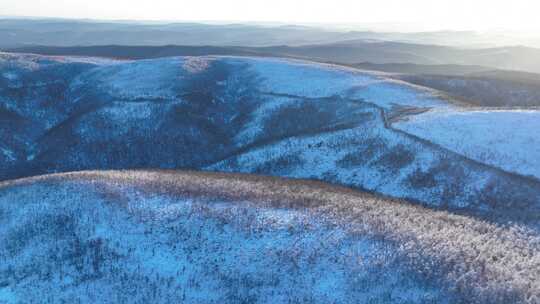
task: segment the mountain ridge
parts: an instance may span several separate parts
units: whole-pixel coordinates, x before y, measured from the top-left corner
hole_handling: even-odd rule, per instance
[[[511,219],[536,226],[536,209],[540,200],[539,168],[532,154],[514,153],[509,156],[502,147],[506,141],[496,137],[497,144],[484,143],[472,151],[437,141],[417,128],[416,120],[441,113],[447,116],[474,112],[447,102],[432,91],[350,68],[283,59],[232,57],[180,57],[133,61],[118,61],[94,58],[46,57],[31,55],[5,55],[0,81],[4,84],[0,93],[5,119],[1,120],[3,133],[7,141],[0,143],[0,151],[2,179],[58,172],[91,169],[159,168],[164,169],[202,169],[215,171],[256,173],[287,177],[315,179],[409,200],[423,205],[482,216],[498,214],[501,222]],[[529,114],[512,111],[500,112],[483,111],[485,115],[515,120],[508,124],[490,123],[495,127],[511,126],[525,118],[535,120],[536,111]],[[522,130],[519,135],[533,142],[539,139]],[[479,142],[486,135],[480,132],[468,140]],[[527,149],[518,142],[513,151],[518,152]],[[510,130],[503,129],[497,133],[504,134]],[[488,160],[483,155],[495,155]]]
[[[428,301],[460,303],[534,303],[539,296],[534,274],[538,261],[539,238],[515,227],[499,226],[474,218],[431,209],[318,182],[284,179],[272,177],[221,173],[143,170],[135,170],[74,172],[35,177],[0,183],[0,239],[0,255],[8,262],[0,265],[0,273],[5,281],[0,293],[1,300],[54,302],[42,293],[54,291],[54,299],[89,301],[91,297],[105,303],[125,299],[135,303],[165,303],[173,299],[192,301],[204,294],[204,303],[219,299],[237,302],[243,300],[259,303],[272,303],[278,298],[296,300],[312,296],[311,302],[357,303],[358,299],[376,300],[382,303],[424,303]],[[58,277],[42,274],[52,264],[62,274]],[[354,288],[343,282],[356,277]],[[250,294],[232,291],[250,287]]]

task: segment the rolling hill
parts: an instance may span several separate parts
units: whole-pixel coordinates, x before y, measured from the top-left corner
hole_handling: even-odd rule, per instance
[[[151,59],[175,56],[200,56],[207,55],[230,56],[252,56],[297,58],[326,63],[332,63],[365,70],[385,72],[389,77],[441,91],[465,104],[481,107],[501,108],[516,107],[540,107],[540,74],[506,69],[520,69],[526,71],[538,72],[536,59],[540,58],[540,53],[532,54],[514,55],[525,60],[522,64],[514,64],[514,59],[508,58],[492,57],[489,52],[506,54],[513,58],[512,51],[501,51],[501,49],[483,50],[459,50],[446,47],[375,41],[369,42],[359,42],[355,43],[335,44],[295,47],[282,46],[260,48],[212,46],[118,46],[114,45],[104,46],[74,47],[32,46],[10,49],[9,52],[16,52],[61,56],[97,57],[123,59]],[[495,58],[493,62],[488,62],[489,58]]]
[[[4,141],[0,142],[0,176],[3,180],[49,173],[93,169],[126,169],[141,168],[186,169],[267,174],[277,176],[320,180],[408,200],[428,206],[461,212],[501,222],[514,221],[537,227],[540,190],[534,154],[528,153],[530,142],[540,140],[526,129],[514,130],[516,138],[529,138],[511,147],[516,154],[503,149],[504,139],[496,136],[489,141],[480,141],[479,145],[493,154],[489,160],[434,140],[428,136],[398,127],[406,120],[441,111],[453,112],[467,110],[451,103],[433,91],[353,69],[294,60],[236,57],[182,57],[129,61],[79,57],[53,57],[30,55],[3,54],[0,58],[0,131]],[[513,158],[508,164],[529,161],[532,166],[506,166],[507,157]],[[468,134],[469,129],[462,128],[455,135]]]
[[[308,303],[536,303],[540,296],[537,273],[540,267],[539,238],[515,226],[500,226],[472,218],[429,209],[321,183],[256,176],[172,171],[93,171],[42,176],[0,183],[0,302],[5,303],[56,303],[61,302],[96,303],[144,303],[197,302],[266,303],[285,302]]]

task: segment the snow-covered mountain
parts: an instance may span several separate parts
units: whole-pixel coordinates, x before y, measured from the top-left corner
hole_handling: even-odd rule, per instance
[[[415,120],[435,111],[466,111],[430,90],[389,79],[382,75],[334,66],[279,59],[228,57],[181,57],[134,61],[122,61],[88,58],[1,54],[0,63],[0,179],[5,179],[49,173],[87,169],[182,168],[266,174],[289,177],[317,179],[447,209],[460,210],[499,220],[525,221],[536,225],[540,203],[540,184],[535,153],[530,153],[530,144],[540,141],[540,135],[526,128],[513,128],[512,133],[517,140],[510,146],[505,140],[506,133],[483,128],[472,114],[467,122],[447,132],[446,141],[418,131],[423,127],[437,134],[445,132],[440,120]],[[486,112],[497,125],[499,113]],[[475,140],[474,153],[466,147]],[[479,140],[486,131],[491,139]],[[458,140],[465,140],[463,144],[454,144]]]
[[[405,121],[401,121],[393,126],[408,133],[421,137],[448,149],[457,152],[470,158],[508,171],[531,176],[540,180],[540,111],[532,110],[470,110],[435,110],[411,117]]]
[[[470,217],[430,209],[316,182],[277,179],[268,177],[189,172],[137,171],[95,171],[36,177],[0,183],[0,303],[346,303],[537,303],[540,296],[537,273],[540,261],[539,238],[516,226],[500,226]]]

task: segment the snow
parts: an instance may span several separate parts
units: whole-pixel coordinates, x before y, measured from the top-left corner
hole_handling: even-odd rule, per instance
[[[431,141],[448,149],[480,162],[508,171],[529,176],[533,176],[540,179],[540,111],[510,110],[485,110],[467,111],[436,110],[411,117],[407,120],[397,122],[393,126],[406,132]]]
[[[18,298],[14,292],[8,287],[0,287],[0,303],[7,304],[11,304],[20,303],[20,302]]]
[[[263,58],[265,59],[245,59],[244,61],[249,62],[252,70],[262,77],[261,91],[289,95],[300,96],[308,98],[320,98],[338,96],[364,100],[386,109],[396,105],[401,105],[421,107],[445,107],[450,106],[446,101],[436,96],[432,91],[392,80],[376,74],[331,65],[317,64],[292,60]]]
[[[177,90],[180,86],[185,72],[183,69],[184,61],[182,58],[164,58],[166,59],[144,60],[101,66],[81,75],[78,81],[78,85],[82,85],[86,83],[95,84],[101,89],[117,98],[124,99],[177,99]]]
[[[107,58],[99,57],[74,56],[45,56],[50,60],[60,63],[83,63],[95,65],[112,65],[125,63],[130,61],[128,60],[123,60]]]
[[[296,100],[286,97],[273,97],[269,98],[258,107],[251,113],[251,118],[235,136],[235,142],[239,145],[243,145],[250,144],[258,138],[264,137],[263,127],[273,112],[277,110],[282,106],[289,105]]]
[[[306,182],[256,177],[205,173],[149,171],[92,171],[36,177],[0,183],[0,300],[27,303],[119,303],[221,303],[225,302],[274,303],[304,302],[315,303],[534,303],[540,289],[535,283],[540,259],[538,233],[518,224],[499,225],[483,219],[413,206],[406,202]]]
[[[51,56],[30,54],[12,53],[4,53],[0,51],[0,64],[7,63],[15,63],[19,66],[25,66],[31,69],[36,69],[40,67],[38,66],[43,64],[66,63],[84,63],[96,65],[111,65],[120,63],[128,61],[122,60],[98,57],[76,56]]]
[[[0,196],[0,240],[0,255],[6,263],[0,264],[0,278],[7,282],[8,288],[0,289],[0,299],[48,302],[114,303],[119,301],[160,303],[183,302],[211,303],[248,301],[252,303],[272,303],[308,300],[312,303],[356,303],[360,299],[390,303],[420,303],[427,299],[444,299],[440,292],[411,277],[407,270],[391,263],[395,251],[390,244],[349,234],[343,228],[330,225],[306,211],[279,209],[274,210],[252,206],[249,202],[212,202],[141,192],[128,185],[108,185],[105,193],[86,183],[66,182],[59,185],[37,184],[5,191]]]
[[[473,200],[477,207],[481,209],[486,202],[481,198],[486,193],[485,189],[489,180],[495,178],[494,173],[480,168],[470,167],[461,172],[437,171],[439,167],[450,161],[456,166],[463,165],[456,154],[447,160],[446,151],[425,145],[410,137],[386,128],[378,110],[367,105],[356,114],[371,114],[372,119],[360,124],[356,127],[313,135],[293,136],[252,149],[233,158],[216,163],[204,169],[215,171],[258,173],[297,178],[315,179],[365,189],[390,196],[413,199],[435,207],[446,203],[457,208],[468,208]],[[412,186],[411,182],[419,172],[434,180],[433,185],[418,187]],[[452,177],[459,182],[459,191],[455,191],[452,198],[443,196],[448,188],[454,187]],[[349,163],[348,158],[358,159]]]
[[[12,72],[6,72],[2,73],[2,76],[6,79],[12,81],[13,81],[18,79],[18,75],[16,73]]]
[[[301,96],[311,98],[318,98],[345,95],[352,86],[365,84],[372,80],[372,77],[329,66],[286,60],[264,58],[266,59],[246,59],[253,71],[263,79],[260,90],[264,92],[268,92]]]
[[[9,102],[29,123],[12,132],[24,134],[20,141],[28,144],[13,145],[6,147],[18,153],[16,162],[6,161],[0,173],[5,178],[15,175],[19,168],[31,168],[29,174],[86,169],[127,167],[188,168],[266,174],[289,177],[312,178],[378,192],[387,195],[415,200],[427,205],[441,205],[480,208],[487,203],[497,205],[494,193],[510,187],[520,190],[521,179],[468,160],[474,157],[468,150],[452,149],[463,133],[474,135],[472,123],[455,127],[446,137],[436,133],[434,141],[447,139],[448,143],[436,146],[388,127],[381,113],[385,112],[387,118],[399,113],[400,105],[421,109],[406,111],[408,115],[430,109],[450,113],[459,110],[428,90],[387,79],[383,76],[341,67],[294,60],[208,56],[204,57],[185,57],[106,63],[72,69],[61,66],[53,71],[49,84],[64,78],[73,79],[58,95],[66,98],[59,103],[52,96],[49,102],[59,108],[33,106],[40,101],[34,88],[26,88],[21,101]],[[514,157],[514,165],[536,173],[530,168],[538,168],[536,152],[512,152],[513,144],[504,149],[501,158]],[[518,201],[537,204],[538,185],[522,184],[523,192],[534,193],[527,198],[504,198],[504,205],[513,205]],[[397,120],[393,127],[430,139],[413,128],[414,120],[429,116],[416,115],[407,122]],[[36,57],[15,56],[11,59],[43,64],[61,61]],[[494,142],[485,140],[476,151],[489,151]],[[523,130],[537,125],[533,122],[522,122]],[[64,130],[72,130],[73,138],[65,139]],[[27,105],[23,112],[18,105]]]
[[[102,113],[106,115],[111,119],[117,121],[121,121],[127,118],[136,120],[143,119],[149,119],[152,113],[151,108],[149,103],[142,102],[140,103],[129,103],[125,104],[121,103],[117,103],[107,107],[104,107]]]
[[[360,98],[366,101],[377,105],[385,109],[391,109],[394,105],[417,107],[435,107],[440,108],[451,107],[448,103],[440,98],[435,96],[433,92],[426,90],[415,88],[415,87],[383,78],[377,81],[373,81],[365,85],[355,87],[352,96],[355,98]]]
[[[17,160],[15,153],[12,150],[5,148],[0,147],[0,150],[7,160],[8,161],[12,161],[10,162]]]
[[[42,56],[25,54],[18,54],[4,53],[0,52],[0,58],[3,59],[0,63],[0,66],[5,67],[16,66],[20,68],[32,71],[39,69],[40,64],[38,62],[40,58],[44,58]]]
[[[205,71],[210,66],[211,62],[210,58],[206,57],[186,57],[183,64],[183,69],[189,72],[190,73],[200,73]]]
[[[115,150],[126,166],[148,167],[147,159],[137,160],[136,156],[151,151],[153,165],[174,168],[180,164],[190,168],[316,179],[444,208],[464,208],[466,212],[496,211],[517,217],[538,206],[539,188],[537,184],[468,160],[460,155],[505,170],[540,178],[540,118],[537,111],[468,111],[451,106],[431,92],[369,74],[338,67],[291,60],[253,58],[205,57],[102,63],[81,72],[70,85],[66,105],[75,108],[88,96],[105,103],[96,110],[76,116],[76,123],[64,125],[73,139],[88,146],[72,146],[73,156],[85,155],[84,147],[116,146],[129,148]],[[70,182],[59,185],[47,184],[0,190],[0,290],[0,302],[35,300],[49,302],[112,302],[155,303],[186,302],[218,303],[222,302],[277,303],[287,302],[354,303],[360,299],[381,303],[414,303],[434,297],[430,302],[444,302],[437,290],[433,291],[401,266],[376,263],[390,260],[397,249],[393,245],[349,232],[348,227],[329,224],[325,218],[302,209],[267,208],[250,201],[214,201],[143,191],[120,184],[105,185],[105,190],[87,183]],[[210,109],[194,110],[185,106],[186,124],[174,111],[186,91],[218,87],[208,95]],[[418,216],[400,219],[393,210],[393,204],[382,209],[392,217],[380,222],[388,224],[394,216],[401,226],[427,214],[424,225],[408,226],[401,232],[411,236],[413,230],[453,225],[449,222],[436,222],[440,214],[421,208],[406,210],[425,210]],[[68,163],[69,156],[32,163],[33,156],[52,147],[40,147],[42,130],[22,136],[20,141],[35,144],[26,155],[27,163],[16,163],[21,169]],[[380,110],[390,111],[397,105],[426,108],[433,110],[394,122],[390,128],[386,125]],[[448,260],[459,261],[462,247],[442,241],[442,233],[434,233],[422,245],[437,256],[440,243],[451,253]],[[220,128],[232,144],[204,145],[202,135]],[[62,61],[57,59],[21,56],[21,69]],[[472,231],[468,257],[477,258],[481,242]],[[9,165],[6,171],[17,171],[10,161],[18,147],[0,150]],[[292,123],[286,124],[276,115],[280,109],[291,106]],[[146,148],[143,141],[133,150],[129,141],[150,139],[162,145]],[[203,156],[205,165],[192,166],[188,154]],[[57,113],[46,113],[51,127],[65,117]],[[195,147],[212,147],[212,151],[192,149],[181,138],[203,144]],[[236,126],[227,128],[239,112],[247,117]],[[468,238],[469,234],[449,230],[448,235]],[[491,249],[518,250],[519,246],[500,247],[498,242]],[[75,159],[75,166],[100,166]],[[461,230],[486,224],[475,222],[471,226],[460,223]],[[310,103],[321,107],[292,107]],[[329,116],[315,116],[323,108]],[[424,230],[416,235],[421,238],[429,234]],[[227,64],[212,69],[213,62]],[[408,134],[429,140],[434,146]],[[26,116],[39,121],[42,115]],[[351,215],[356,206],[346,206]],[[52,145],[63,144],[52,137]],[[494,240],[481,234],[482,240]],[[71,170],[69,164],[60,170]],[[44,85],[54,83],[37,80]]]

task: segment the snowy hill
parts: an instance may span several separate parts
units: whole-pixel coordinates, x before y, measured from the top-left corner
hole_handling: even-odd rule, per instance
[[[524,110],[500,110],[496,111],[478,110],[459,111],[447,110],[433,111],[412,117],[406,121],[402,121],[393,125],[401,130],[429,140],[451,150],[483,163],[492,165],[509,171],[532,176],[540,180],[540,138],[538,134],[540,130],[540,111]]]
[[[537,273],[540,269],[540,238],[517,226],[500,226],[472,218],[415,206],[402,201],[390,200],[363,193],[318,183],[256,176],[166,171],[96,171],[36,177],[0,183],[0,276],[0,303],[176,303],[180,302],[201,303],[537,303],[540,296]]]
[[[540,180],[528,172],[506,162],[507,154],[492,154],[500,160],[487,160],[412,130],[408,131],[401,126],[405,117],[421,117],[431,110],[444,111],[463,110],[432,91],[386,78],[382,75],[334,66],[279,59],[228,57],[181,57],[134,61],[117,61],[105,59],[8,54],[0,54],[0,151],[0,180],[48,173],[90,169],[129,169],[133,168],[190,169],[268,174],[278,176],[315,179],[362,189],[427,205],[492,218],[537,224],[540,205]],[[526,158],[530,168],[537,165],[529,146],[520,142],[512,146],[519,162]],[[486,139],[476,151],[500,151]],[[540,136],[523,128],[512,130],[538,141]],[[469,132],[465,124],[460,131]]]

